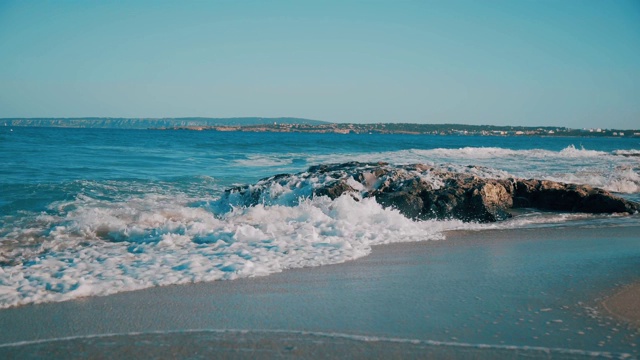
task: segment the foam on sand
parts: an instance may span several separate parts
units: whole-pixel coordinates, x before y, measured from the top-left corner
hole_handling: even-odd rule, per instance
[[[372,199],[355,199],[348,195],[332,200],[325,197],[303,200],[297,206],[265,205],[237,209],[219,216],[201,207],[191,207],[171,197],[150,195],[117,202],[79,198],[69,211],[56,216],[42,215],[33,226],[37,226],[12,235],[31,239],[34,246],[5,248],[4,258],[11,259],[9,264],[0,268],[0,307],[6,307],[24,304],[66,300],[86,296],[104,295],[154,286],[267,275],[287,269],[338,263],[368,255],[373,245],[397,242],[435,240],[443,239],[443,231],[463,226],[462,222],[413,222],[394,210],[384,209]],[[31,237],[38,233],[38,240]]]

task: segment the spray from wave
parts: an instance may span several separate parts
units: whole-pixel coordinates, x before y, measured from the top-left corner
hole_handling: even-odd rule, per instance
[[[542,179],[569,183],[590,185],[614,192],[626,194],[640,193],[640,164],[638,160],[640,150],[617,150],[610,152],[591,150],[571,145],[557,151],[539,149],[517,150],[494,147],[477,147],[422,149],[411,149],[395,151],[356,153],[345,153],[326,155],[292,154],[261,154],[260,163],[271,163],[279,165],[278,171],[298,172],[300,168],[281,166],[286,163],[293,164],[293,159],[306,158],[306,164],[356,162],[386,162],[396,165],[420,163],[442,167],[447,167],[450,171],[461,172],[469,165],[480,166],[484,170],[474,175],[482,177],[495,178],[517,177]]]
[[[238,208],[224,214],[216,214],[203,207],[190,206],[192,199],[155,194],[114,202],[79,196],[72,204],[66,203],[58,214],[36,216],[30,227],[11,233],[12,245],[3,242],[4,265],[0,269],[0,307],[51,301],[60,301],[85,296],[103,295],[155,286],[268,275],[286,269],[338,263],[366,256],[374,245],[398,242],[433,240],[443,239],[443,231],[463,226],[462,222],[417,222],[409,220],[394,210],[384,209],[372,199],[356,199],[347,195],[334,200],[324,197],[303,200],[296,206],[273,205]]]

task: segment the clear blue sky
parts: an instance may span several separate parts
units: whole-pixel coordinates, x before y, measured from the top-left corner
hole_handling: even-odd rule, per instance
[[[640,1],[569,0],[528,1],[180,1],[0,1],[0,117],[170,117],[193,116],[218,117],[259,116],[268,117],[291,116],[339,122],[397,122],[538,125],[551,125],[575,127],[640,128]]]

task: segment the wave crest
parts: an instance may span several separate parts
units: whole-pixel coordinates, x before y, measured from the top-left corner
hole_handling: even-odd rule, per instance
[[[386,243],[443,239],[443,231],[463,226],[461,222],[417,222],[407,219],[395,210],[384,209],[372,199],[356,199],[346,196],[331,200],[325,197],[302,200],[297,206],[265,205],[236,209],[220,217],[203,208],[189,207],[187,201],[177,203],[174,198],[151,195],[114,203],[80,197],[71,211],[48,218],[46,222],[35,224],[42,237],[35,250],[30,251],[17,247],[6,253],[15,261],[0,268],[0,308],[24,304],[66,300],[84,296],[104,295],[154,286],[267,275],[287,269],[338,263],[366,256],[371,250],[371,246]]]

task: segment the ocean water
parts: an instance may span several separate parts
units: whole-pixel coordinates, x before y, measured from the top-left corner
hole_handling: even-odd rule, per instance
[[[221,203],[224,190],[237,185],[251,184],[274,174],[303,172],[311,165],[352,161],[384,161],[393,164],[425,163],[461,171],[473,171],[482,176],[537,178],[598,186],[635,201],[640,200],[640,138],[482,137],[448,136],[307,134],[35,128],[0,128],[0,308],[102,295],[158,286],[269,275],[288,269],[339,263],[368,255],[374,245],[401,242],[446,240],[446,231],[573,226],[619,227],[640,225],[640,216],[596,215],[552,213],[528,213],[500,223],[484,225],[457,221],[411,221],[392,209],[384,209],[371,199],[355,200],[351,197],[300,199],[295,191],[290,201],[262,204],[248,208]],[[482,166],[470,170],[469,165]]]

